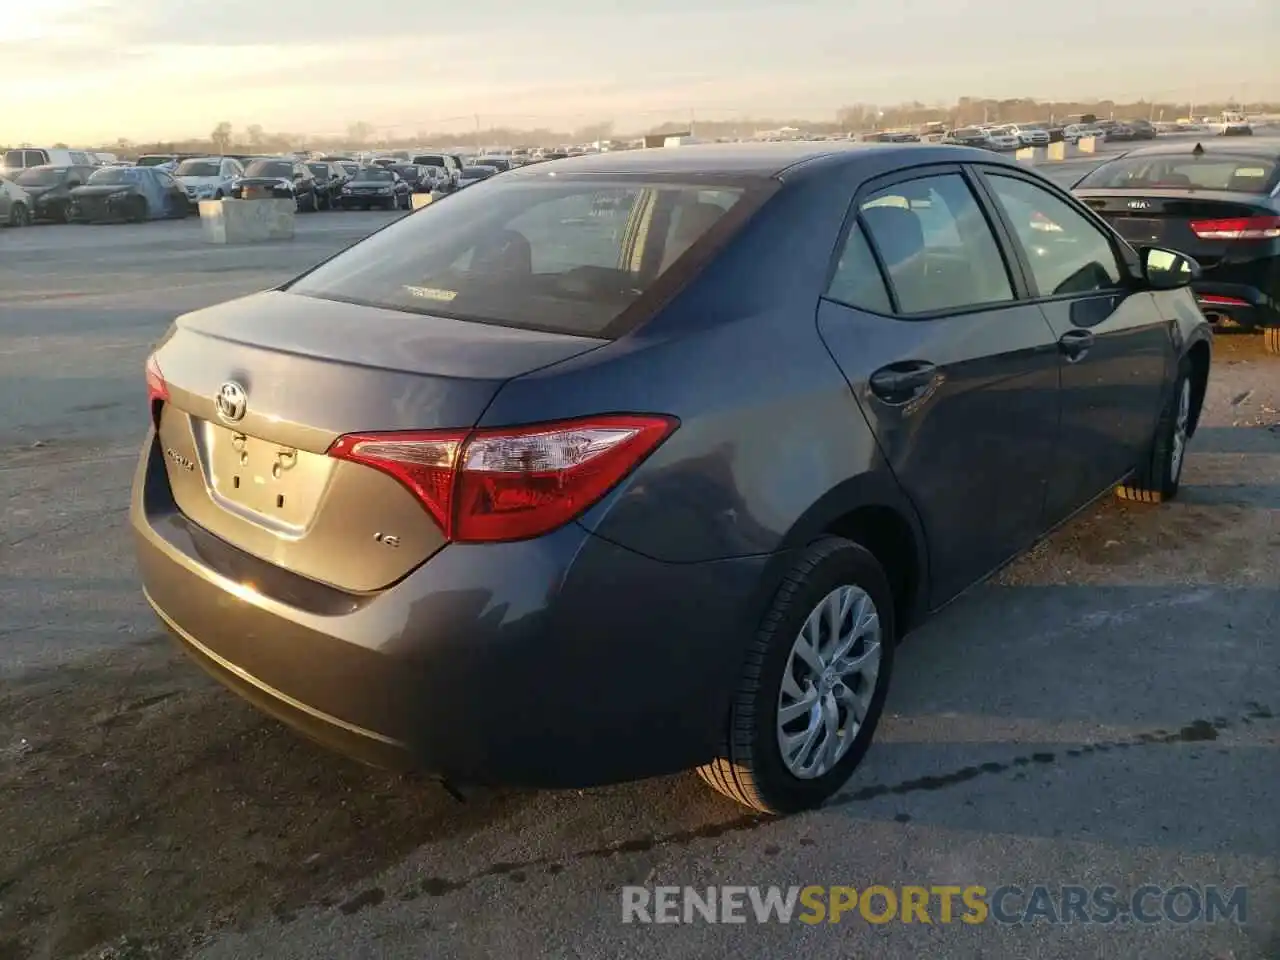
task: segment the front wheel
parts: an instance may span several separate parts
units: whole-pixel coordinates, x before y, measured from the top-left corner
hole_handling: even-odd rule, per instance
[[[786,576],[750,645],[732,703],[719,756],[697,771],[709,785],[737,802],[765,813],[784,814],[818,806],[843,786],[869,749],[887,693],[893,659],[895,632],[893,597],[885,571],[872,553],[853,541],[831,537],[816,541]]]
[[[1192,420],[1192,393],[1189,366],[1185,359],[1180,366],[1172,394],[1159,418],[1150,451],[1131,479],[1117,488],[1116,494],[1123,499],[1152,503],[1159,503],[1175,498],[1178,492]]]

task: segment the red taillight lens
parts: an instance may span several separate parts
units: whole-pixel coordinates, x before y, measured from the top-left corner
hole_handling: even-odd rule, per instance
[[[1212,240],[1255,240],[1280,238],[1280,216],[1253,217],[1191,221],[1190,229],[1201,239]]]
[[[328,451],[331,456],[371,466],[395,477],[417,497],[447,535],[450,531],[456,466],[459,454],[467,434],[456,430],[402,433],[352,434],[338,438]]]
[[[451,541],[486,542],[525,539],[547,533],[574,519],[613,488],[678,426],[674,418],[639,415],[606,415],[516,428],[346,435],[334,442],[329,455],[375,468],[392,475],[416,495]]]
[[[1198,302],[1205,305],[1218,306],[1231,306],[1236,307],[1241,306],[1246,307],[1250,306],[1249,302],[1240,298],[1216,295],[1204,294],[1197,296]]]
[[[154,354],[148,357],[145,367],[145,375],[149,406],[153,408],[156,401],[169,401],[169,389]]]

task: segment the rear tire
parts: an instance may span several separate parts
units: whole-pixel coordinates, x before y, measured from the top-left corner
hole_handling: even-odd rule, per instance
[[[1115,488],[1117,495],[1122,499],[1150,503],[1159,503],[1174,499],[1178,492],[1191,422],[1191,389],[1189,363],[1184,359],[1181,363],[1171,396],[1159,418],[1150,452],[1129,481]]]
[[[14,202],[10,208],[9,219],[9,225],[12,227],[20,227],[29,226],[32,221],[30,212],[25,204],[21,202]]]
[[[1269,326],[1262,329],[1264,349],[1267,353],[1275,355],[1280,355],[1280,326]]]
[[[895,634],[893,594],[882,566],[868,550],[853,541],[828,536],[814,543],[785,577],[748,648],[718,757],[697,771],[716,790],[743,805],[768,814],[784,814],[818,806],[842,787],[866,754],[881,715],[892,668]],[[824,613],[830,612],[840,621],[834,636]],[[841,665],[863,664],[862,672],[846,672]],[[813,652],[825,669],[811,668]],[[783,739],[791,745],[784,758]]]

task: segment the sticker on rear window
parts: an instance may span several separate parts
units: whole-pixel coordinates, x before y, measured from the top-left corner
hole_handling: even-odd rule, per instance
[[[434,288],[405,285],[403,289],[412,296],[420,298],[446,302],[454,300],[457,295],[456,291]]]
[[[1233,175],[1237,177],[1254,177],[1259,178],[1264,177],[1268,174],[1265,168],[1237,168]]]

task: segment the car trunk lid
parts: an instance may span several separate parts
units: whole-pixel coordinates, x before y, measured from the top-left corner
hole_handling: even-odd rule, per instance
[[[475,424],[501,385],[512,377],[593,349],[605,341],[378,309],[273,291],[184,316],[154,356],[169,395],[159,414],[159,444],[177,507],[191,520],[235,546],[296,573],[351,591],[374,591],[402,577],[444,545],[445,537],[412,493],[390,476],[360,464],[327,456],[335,439],[346,433],[469,428]]]
[[[1192,223],[1238,219],[1274,215],[1264,204],[1250,202],[1251,198],[1235,192],[1148,189],[1139,190],[1075,190],[1076,195],[1088,206],[1109,222],[1122,237],[1133,245],[1159,245],[1173,248],[1195,257],[1202,267],[1211,268],[1219,262],[1231,247],[1231,241],[1201,238],[1192,228]]]

